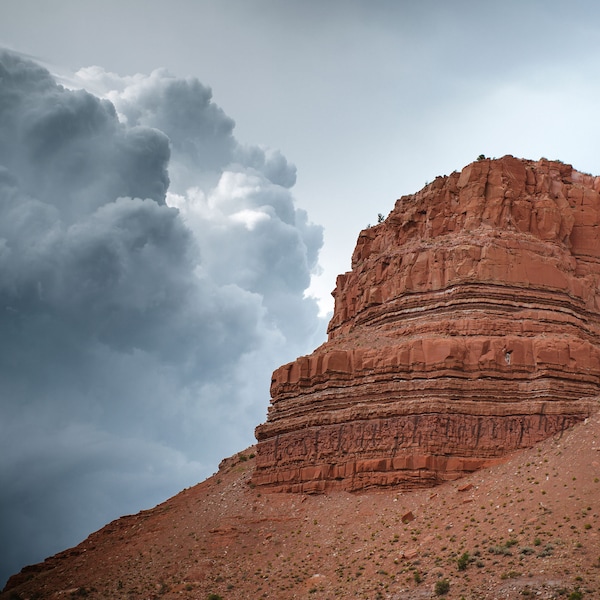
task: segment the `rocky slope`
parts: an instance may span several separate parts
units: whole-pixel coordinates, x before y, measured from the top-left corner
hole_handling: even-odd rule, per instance
[[[123,600],[141,599],[164,600],[332,599],[341,598],[412,600],[443,597],[456,600],[587,599],[600,598],[600,414],[529,449],[517,452],[503,463],[429,490],[373,489],[361,492],[333,491],[327,494],[265,493],[250,483],[254,467],[253,448],[224,462],[216,475],[153,509],[119,519],[89,537],[78,546],[27,568],[10,580],[0,600],[56,600],[76,598]],[[438,596],[446,580],[449,593]]]
[[[583,174],[560,162],[520,160],[507,155],[499,160],[480,160],[446,177],[439,177],[415,195],[401,197],[385,222],[361,232],[352,259],[352,271],[338,277],[328,341],[316,351],[274,371],[271,389],[272,399],[267,422],[257,428],[257,464],[253,483],[270,490],[303,492],[364,489],[371,486],[400,485],[405,488],[429,486],[490,465],[514,450],[527,448],[589,416],[591,398],[600,394],[600,178]]]

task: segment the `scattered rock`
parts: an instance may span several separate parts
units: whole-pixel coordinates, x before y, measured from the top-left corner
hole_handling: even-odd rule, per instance
[[[417,557],[419,553],[417,549],[415,548],[404,550],[401,557],[407,560],[411,560]]]

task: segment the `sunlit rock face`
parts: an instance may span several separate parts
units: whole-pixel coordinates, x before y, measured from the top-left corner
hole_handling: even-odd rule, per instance
[[[438,178],[416,194],[400,198],[385,221],[360,233],[352,259],[352,270],[338,277],[328,341],[315,351],[277,369],[273,374],[268,421],[257,428],[258,450],[254,483],[276,491],[320,492],[335,489],[353,490],[392,485],[408,488],[433,485],[496,462],[515,450],[528,447],[590,415],[600,393],[600,178],[582,174],[562,162],[522,160],[507,156],[497,160],[482,159],[451,175]]]

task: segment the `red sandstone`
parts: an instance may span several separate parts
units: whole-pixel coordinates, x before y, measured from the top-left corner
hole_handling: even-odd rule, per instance
[[[361,232],[352,259],[352,270],[338,277],[328,341],[309,356],[302,357],[274,371],[271,388],[272,400],[267,422],[257,428],[258,450],[254,483],[276,491],[316,492],[334,489],[355,490],[375,486],[395,485],[408,488],[432,485],[498,462],[514,450],[529,447],[585,418],[600,390],[600,178],[576,172],[570,165],[545,160],[527,161],[507,156],[498,160],[480,160],[446,177],[440,177],[416,194],[400,198],[385,222]]]

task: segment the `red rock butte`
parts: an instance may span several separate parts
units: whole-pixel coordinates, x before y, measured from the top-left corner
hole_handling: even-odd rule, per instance
[[[600,394],[600,177],[583,174],[558,161],[505,158],[480,160],[449,176],[439,177],[416,194],[401,197],[385,221],[361,232],[352,259],[352,270],[338,277],[334,292],[335,308],[328,330],[328,341],[315,351],[277,369],[273,375],[268,420],[257,428],[257,464],[252,481],[270,491],[319,492],[335,489],[358,490],[374,486],[427,487],[492,464],[516,450],[529,447],[589,416]]]

